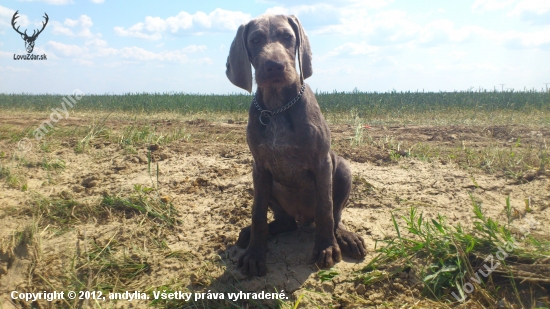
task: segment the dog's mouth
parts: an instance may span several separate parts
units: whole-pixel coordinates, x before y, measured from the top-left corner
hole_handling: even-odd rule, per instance
[[[285,77],[285,73],[286,73],[284,69],[283,70],[275,71],[267,71],[266,74],[267,77],[272,80],[277,79],[281,79]]]
[[[277,84],[279,83],[283,83],[284,81],[284,79],[277,77],[271,79],[271,83]]]
[[[266,72],[266,74],[264,80],[266,83],[275,84],[286,84],[290,82],[289,77],[286,72],[287,71],[278,71],[276,72]]]

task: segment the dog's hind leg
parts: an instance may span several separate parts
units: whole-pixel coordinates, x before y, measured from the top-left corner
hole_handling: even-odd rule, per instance
[[[275,199],[270,200],[270,208],[274,214],[274,221],[269,223],[269,235],[274,236],[279,234],[288,232],[293,231],[297,229],[297,224],[295,218],[287,214],[285,211]]]
[[[285,212],[284,210],[275,199],[270,199],[270,209],[273,211],[275,219],[268,224],[268,232],[270,236],[274,236],[283,233],[293,231],[297,229],[297,225],[296,220]],[[242,248],[246,248],[249,245],[251,228],[249,226],[242,229],[237,240],[236,245]]]
[[[335,227],[335,236],[341,251],[345,254],[356,259],[360,259],[366,256],[366,248],[363,238],[347,230],[341,221],[342,212],[348,200],[352,186],[352,175],[348,164],[343,158],[333,155],[335,170],[333,176],[333,211]]]

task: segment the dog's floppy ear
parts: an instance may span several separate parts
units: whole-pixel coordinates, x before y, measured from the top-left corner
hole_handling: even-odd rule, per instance
[[[312,71],[312,56],[311,49],[308,38],[304,30],[297,17],[292,15],[288,17],[288,20],[293,29],[295,33],[296,39],[296,43],[300,73],[300,77],[303,85],[303,80],[311,76],[313,72]]]
[[[235,85],[250,92],[252,91],[252,70],[246,46],[246,41],[248,24],[242,24],[239,28],[235,37],[232,43],[226,65],[226,75],[231,82]]]

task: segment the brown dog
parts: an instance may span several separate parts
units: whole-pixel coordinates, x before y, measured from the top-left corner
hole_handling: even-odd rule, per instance
[[[347,230],[341,222],[341,214],[351,191],[351,173],[347,162],[330,150],[330,132],[313,92],[303,81],[312,75],[311,54],[308,38],[296,16],[264,15],[240,26],[232,44],[228,58],[226,75],[233,84],[250,92],[252,88],[252,78],[251,63],[255,70],[255,79],[258,86],[255,98],[250,108],[247,130],[247,142],[254,158],[253,173],[254,197],[251,226],[242,229],[236,244],[246,250],[239,260],[239,265],[244,273],[254,276],[266,275],[267,236],[291,231],[297,228],[297,221],[302,224],[316,223],[313,259],[319,267],[330,267],[341,260],[341,251],[358,260],[367,254],[363,238]],[[267,224],[268,207],[273,211],[275,220]],[[301,74],[296,71],[296,53]]]

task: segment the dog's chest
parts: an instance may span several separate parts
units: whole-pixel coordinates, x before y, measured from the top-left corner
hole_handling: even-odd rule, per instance
[[[307,156],[309,144],[300,139],[296,131],[289,118],[281,115],[283,117],[272,117],[271,122],[262,131],[260,135],[260,142],[257,146],[257,151],[259,155],[261,163],[272,172],[275,179],[291,179],[299,176],[300,172],[307,168],[308,164],[308,156]]]
[[[270,122],[264,129],[261,135],[262,139],[262,143],[260,145],[268,148],[273,151],[282,150],[280,149],[288,148],[289,146],[294,144],[292,140],[293,136],[293,128],[292,124],[287,117],[282,116],[278,116],[272,117]]]

